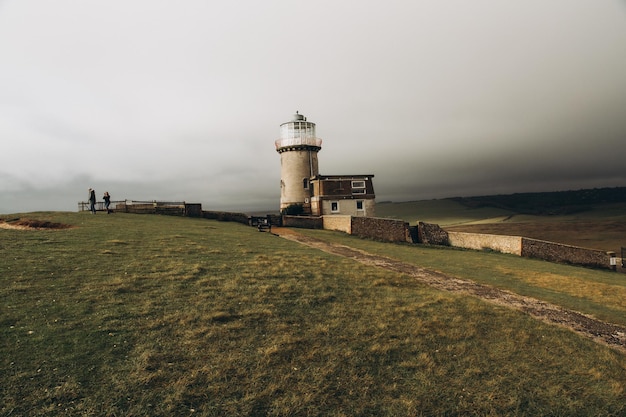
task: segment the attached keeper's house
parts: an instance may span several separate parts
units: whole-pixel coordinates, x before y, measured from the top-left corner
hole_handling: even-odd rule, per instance
[[[372,180],[374,175],[369,174],[367,175],[318,175],[311,178],[311,215],[319,215],[340,214],[344,215],[373,217],[375,206],[375,197]]]

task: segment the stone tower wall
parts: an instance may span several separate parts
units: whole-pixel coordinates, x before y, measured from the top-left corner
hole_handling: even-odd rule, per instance
[[[301,204],[310,210],[310,206],[311,188],[304,188],[304,180],[319,174],[317,150],[296,148],[287,150],[281,152],[281,192],[280,209],[285,208],[292,204]]]

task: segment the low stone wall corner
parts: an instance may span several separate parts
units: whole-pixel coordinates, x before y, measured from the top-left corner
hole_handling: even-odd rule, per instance
[[[418,243],[449,246],[450,245],[448,233],[437,224],[433,224],[421,222],[418,222],[417,231],[418,239]]]

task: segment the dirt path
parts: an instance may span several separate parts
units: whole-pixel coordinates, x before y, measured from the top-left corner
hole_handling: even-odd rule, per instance
[[[548,323],[555,324],[568,328],[578,333],[626,353],[626,327],[604,322],[571,310],[566,309],[552,304],[468,280],[464,280],[389,258],[373,254],[347,246],[326,242],[315,238],[304,236],[291,229],[281,228],[273,228],[272,232],[281,237],[333,254],[346,257],[370,266],[375,266],[412,276],[420,282],[444,291],[469,294],[496,304],[519,310]]]

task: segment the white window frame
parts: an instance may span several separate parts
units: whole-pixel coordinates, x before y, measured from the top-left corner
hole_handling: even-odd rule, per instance
[[[351,182],[352,194],[366,194],[366,182],[363,180],[352,180]]]
[[[364,205],[364,200],[356,200],[356,210],[359,211],[363,211],[365,210]],[[361,207],[359,209],[359,203]]]

